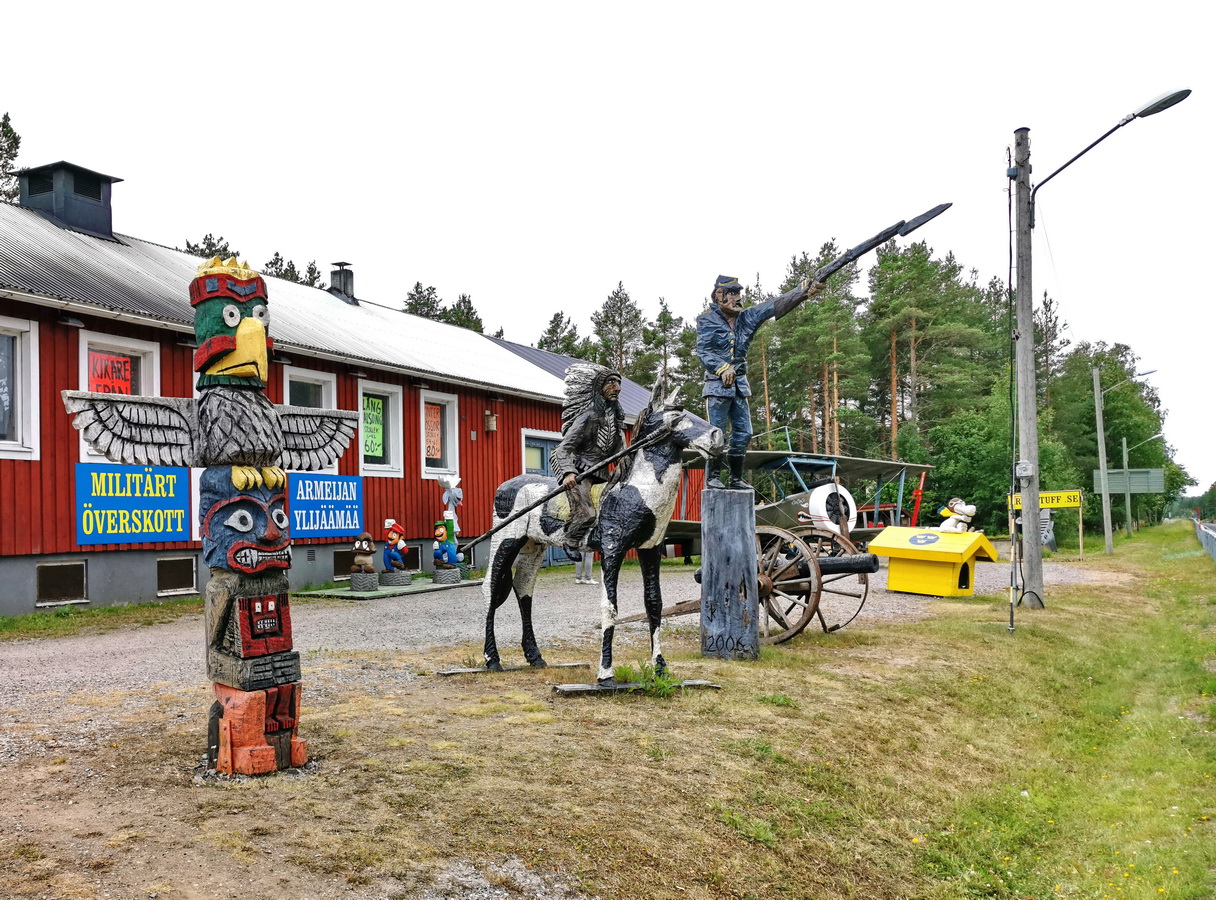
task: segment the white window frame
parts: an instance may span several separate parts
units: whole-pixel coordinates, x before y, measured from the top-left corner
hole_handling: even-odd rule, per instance
[[[16,382],[18,415],[16,440],[0,441],[0,459],[10,459],[36,461],[40,459],[39,343],[38,321],[0,316],[0,334],[15,337],[16,357]]]
[[[99,332],[82,330],[79,339],[79,389],[86,392],[89,387],[89,349],[108,350],[141,357],[141,392],[138,396],[161,397],[160,362],[161,347],[159,343]],[[88,463],[111,463],[104,455],[95,453],[80,434],[80,461]]]
[[[520,458],[521,462],[520,473],[526,473],[527,469],[527,438],[537,438],[545,440],[554,440],[560,442],[563,436],[560,432],[546,431],[530,429],[521,429],[520,440]]]
[[[362,379],[358,379],[358,410],[359,420],[358,453],[360,475],[399,478],[404,478],[403,445],[404,432],[402,414],[403,405],[402,401],[403,390],[402,386]],[[390,437],[389,449],[391,462],[387,464],[369,464],[364,461],[362,430],[363,426],[363,400],[365,393],[384,395],[388,398],[387,409],[387,420],[384,424],[386,434]]]
[[[425,479],[434,480],[446,475],[456,475],[459,470],[459,401],[458,395],[423,389],[420,393],[419,406],[419,438],[421,477]],[[449,465],[445,467],[432,467],[427,465],[426,448],[426,407],[428,403],[442,405],[447,408],[446,422],[444,439],[450,449]]]
[[[193,582],[191,587],[161,590],[158,583],[157,596],[159,597],[196,595],[200,593],[198,589],[198,563],[200,556],[193,554],[178,554],[177,555],[157,556],[156,561],[158,566],[161,561],[174,561],[186,559],[191,560],[193,573]],[[159,571],[157,575],[159,582]]]
[[[336,374],[287,365],[283,365],[283,395],[285,404],[290,404],[290,386],[293,381],[321,385],[321,409],[337,409],[337,378]],[[337,458],[331,465],[321,469],[311,471],[318,474],[337,475],[339,471]],[[362,414],[362,404],[360,400],[360,417]]]

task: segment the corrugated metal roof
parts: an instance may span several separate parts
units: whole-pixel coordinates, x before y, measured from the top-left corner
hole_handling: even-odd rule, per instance
[[[489,338],[524,359],[564,381],[565,370],[572,364],[585,361],[525,345],[510,342],[500,338]],[[651,388],[643,386],[627,378],[623,378],[619,401],[627,416],[634,419],[649,403]]]
[[[561,401],[563,390],[561,377],[510,350],[498,341],[471,331],[371,304],[351,305],[320,289],[267,277],[271,315],[270,334],[284,351],[294,348],[381,367],[499,389],[505,392]],[[0,203],[0,288],[155,320],[171,325],[193,325],[193,313],[187,294],[189,282],[195,276],[199,259],[183,252],[121,234],[115,243],[61,228],[33,210]]]

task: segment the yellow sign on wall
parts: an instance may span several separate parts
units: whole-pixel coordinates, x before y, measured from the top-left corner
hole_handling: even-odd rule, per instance
[[[1041,509],[1059,509],[1082,508],[1082,492],[1078,490],[1039,492],[1039,504]],[[1012,495],[1012,506],[1016,511],[1022,508],[1021,493]]]

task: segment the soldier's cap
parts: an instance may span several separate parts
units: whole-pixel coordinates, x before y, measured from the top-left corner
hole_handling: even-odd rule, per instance
[[[719,275],[714,286],[714,291],[721,289],[728,293],[742,292],[743,289],[736,277],[723,275]]]

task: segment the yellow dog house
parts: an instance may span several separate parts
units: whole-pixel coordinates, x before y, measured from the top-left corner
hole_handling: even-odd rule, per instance
[[[951,533],[920,528],[886,527],[867,545],[869,552],[889,558],[887,586],[889,590],[936,596],[973,596],[975,565],[978,560],[997,562],[998,552],[991,542],[980,532]]]

